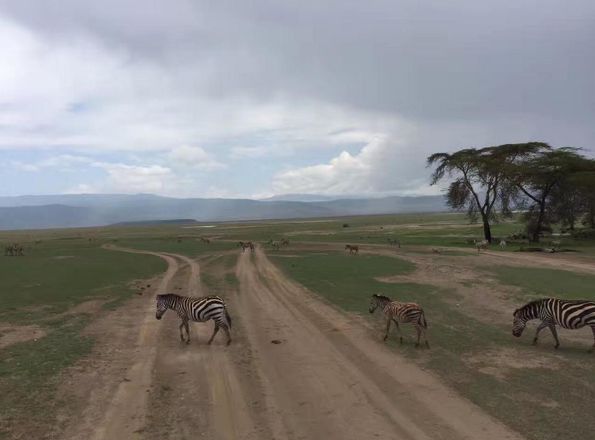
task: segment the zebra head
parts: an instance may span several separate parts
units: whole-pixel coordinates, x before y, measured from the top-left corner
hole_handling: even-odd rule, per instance
[[[374,312],[378,307],[382,307],[383,308],[387,302],[390,302],[390,299],[384,296],[376,294],[373,294],[371,297],[369,309],[369,313],[374,313]]]
[[[167,311],[168,307],[167,296],[165,295],[157,295],[156,300],[157,301],[156,306],[156,319],[160,320],[165,312]]]
[[[516,309],[513,314],[513,321],[512,334],[516,337],[520,337],[526,327],[527,319],[523,316],[522,309]]]

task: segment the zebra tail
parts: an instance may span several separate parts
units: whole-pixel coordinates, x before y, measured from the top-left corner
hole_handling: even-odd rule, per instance
[[[425,314],[422,310],[419,320],[419,322],[424,329],[426,329],[428,328],[428,324],[425,318]]]

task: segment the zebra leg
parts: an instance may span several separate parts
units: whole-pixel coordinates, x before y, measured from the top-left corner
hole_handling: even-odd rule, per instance
[[[555,346],[556,350],[559,346],[560,345],[555,324],[550,324],[549,327],[556,342]]]
[[[417,335],[417,340],[415,346],[417,349],[420,345],[421,331],[421,329],[419,325],[415,325],[415,327]]]
[[[591,327],[593,334],[594,338],[594,342],[592,348],[588,351],[590,352],[594,352],[595,350],[595,325],[592,325]]]
[[[427,348],[429,349],[430,347],[429,343],[427,339],[427,329],[424,328],[423,331],[424,338],[426,347]]]
[[[389,333],[390,327],[392,320],[393,319],[389,318],[387,320],[386,331],[385,335],[383,339],[385,341],[387,340]]]
[[[227,337],[227,341],[226,345],[230,345],[231,341],[230,331],[228,327],[226,326],[223,327],[223,328],[225,332]]]
[[[179,327],[180,337],[181,341],[184,342],[185,342],[185,337],[184,339],[183,331],[184,325],[185,327],[184,321],[182,321]]]
[[[217,324],[215,324],[214,330],[212,335],[208,342],[208,345],[212,345],[211,344],[216,334],[218,333],[219,329],[219,325]]]
[[[533,345],[537,345],[538,341],[538,336],[541,331],[545,328],[550,326],[550,324],[545,322],[541,322],[541,324],[537,327],[535,335],[533,341]]]
[[[393,319],[392,319],[396,326],[397,330],[399,334],[400,345],[401,344],[403,343],[403,339],[402,335],[398,322],[394,317]]]
[[[186,320],[184,324],[185,326],[187,336],[186,343],[189,344],[190,342],[189,326],[189,322],[187,321]]]

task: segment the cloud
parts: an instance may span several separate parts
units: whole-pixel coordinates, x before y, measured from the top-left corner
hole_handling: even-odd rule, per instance
[[[260,146],[258,147],[232,147],[230,154],[230,158],[235,159],[256,158],[260,158],[265,156],[272,152],[269,147]]]
[[[276,193],[315,193],[335,195],[340,194],[375,194],[382,193],[415,194],[435,194],[439,193],[439,188],[427,186],[428,176],[427,171],[419,172],[420,167],[424,167],[416,158],[407,153],[409,149],[403,144],[395,141],[394,137],[377,137],[364,146],[357,154],[353,155],[348,152],[344,151],[326,163],[287,170],[277,174],[273,181],[273,188]]]
[[[225,164],[218,161],[210,154],[201,147],[191,146],[184,145],[173,149],[168,155],[168,159],[178,166],[185,167],[189,167],[207,171],[226,168]]]
[[[106,182],[84,183],[100,190],[125,187],[127,171],[133,186],[181,194],[184,190],[199,193],[212,186],[227,194],[309,191],[429,192],[424,159],[430,152],[537,139],[563,146],[590,147],[595,141],[595,84],[592,79],[595,45],[595,2],[575,0],[570,8],[566,3],[546,0],[537,9],[532,2],[462,0],[456,3],[395,1],[361,2],[340,0],[287,2],[253,1],[248,4],[226,1],[191,1],[141,0],[108,0],[94,3],[66,0],[48,2],[0,0],[0,149],[11,155],[12,165],[19,170],[47,175],[53,171],[85,169],[90,164],[46,156],[108,156],[113,166],[104,170]],[[225,168],[224,158],[242,162],[248,172],[238,176],[215,172]],[[17,173],[13,188],[27,187],[27,179]],[[47,179],[47,191],[66,185]],[[208,183],[194,170],[209,172]]]
[[[107,173],[107,180],[100,186],[95,187],[98,192],[123,193],[152,193],[163,194],[176,189],[177,183],[170,168],[157,165],[145,166],[139,166],[115,163],[105,163],[97,162],[92,165],[102,169]],[[92,186],[83,184],[82,188],[87,188]]]

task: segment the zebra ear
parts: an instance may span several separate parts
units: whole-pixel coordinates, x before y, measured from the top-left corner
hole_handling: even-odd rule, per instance
[[[517,313],[520,309],[519,310],[518,308],[514,310],[513,315],[513,316],[517,314]]]

